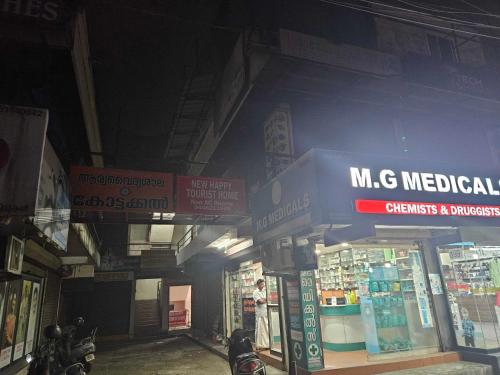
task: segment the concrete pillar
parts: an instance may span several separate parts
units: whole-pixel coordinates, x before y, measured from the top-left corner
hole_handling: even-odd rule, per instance
[[[134,277],[131,281],[131,295],[130,308],[130,312],[129,317],[130,315],[129,328],[129,337],[131,340],[134,336],[135,318],[135,301],[136,287],[136,283],[135,274]]]
[[[441,273],[439,256],[436,248],[440,242],[441,243],[451,243],[457,239],[454,236],[449,238],[450,242],[446,242],[446,238],[441,237],[428,239],[421,242],[421,245],[425,261],[427,282],[430,285],[428,274],[439,274],[441,278],[443,294],[439,295],[433,295],[430,293],[430,298],[434,307],[435,314],[435,318],[437,322],[437,329],[441,344],[442,351],[447,351],[454,350],[456,346],[456,340],[452,320],[449,309],[445,285],[444,285]]]

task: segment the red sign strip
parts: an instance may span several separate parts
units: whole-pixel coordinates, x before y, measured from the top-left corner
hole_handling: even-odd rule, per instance
[[[420,202],[392,201],[377,200],[355,200],[355,206],[356,212],[360,213],[369,214],[400,215],[442,216],[454,216],[500,218],[500,206],[461,204],[455,204]]]

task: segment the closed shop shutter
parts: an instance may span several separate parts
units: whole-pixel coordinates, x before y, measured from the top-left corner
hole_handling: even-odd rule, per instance
[[[43,330],[46,326],[56,324],[57,320],[59,301],[60,289],[61,283],[61,279],[58,275],[51,271],[48,271],[45,286],[45,291],[42,309],[41,328],[43,333]]]

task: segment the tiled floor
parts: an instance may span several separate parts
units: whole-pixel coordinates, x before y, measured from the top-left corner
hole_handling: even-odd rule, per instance
[[[451,363],[459,361],[459,355],[453,352],[429,354],[423,355],[417,355],[386,359],[387,360],[369,360],[366,351],[340,352],[325,351],[325,369],[315,373],[322,375],[370,375],[393,371],[433,365],[445,363]],[[308,372],[301,372],[305,374]]]
[[[493,370],[491,366],[482,364],[461,361],[440,365],[430,366],[414,369],[403,370],[383,373],[383,375],[494,375]]]

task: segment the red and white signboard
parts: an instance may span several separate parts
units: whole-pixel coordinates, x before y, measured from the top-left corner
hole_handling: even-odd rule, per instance
[[[245,185],[244,180],[234,179],[226,179],[205,177],[177,176],[177,190],[176,213],[183,214],[218,215],[245,215],[247,210],[246,202]]]
[[[398,201],[376,200],[356,200],[355,203],[356,212],[366,214],[401,215],[447,216],[475,217],[494,218],[500,218],[500,206],[488,205],[457,204],[441,203],[417,202]]]
[[[71,175],[72,209],[86,211],[105,211],[135,213],[148,212],[173,212],[173,175],[169,173],[163,173],[147,171],[140,171],[78,166],[71,166]]]

